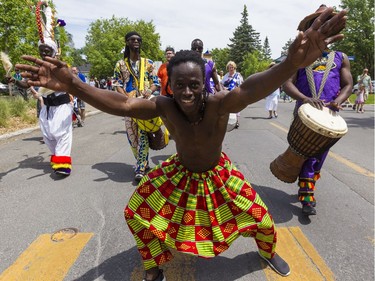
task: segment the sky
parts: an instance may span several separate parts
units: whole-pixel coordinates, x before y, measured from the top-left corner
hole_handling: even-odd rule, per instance
[[[310,0],[271,0],[267,1],[251,0],[244,1],[240,0],[187,0],[182,1],[176,0],[161,0],[155,1],[147,0],[93,0],[87,1],[65,0],[54,0],[57,10],[57,18],[64,19],[67,24],[65,28],[72,36],[76,49],[85,46],[85,39],[90,23],[98,19],[108,19],[112,16],[126,18],[132,21],[143,20],[147,22],[152,21],[161,40],[161,50],[168,46],[173,46],[176,51],[183,49],[190,49],[190,44],[193,39],[198,38],[204,42],[204,51],[216,48],[225,48],[229,44],[235,30],[240,24],[244,7],[246,4],[248,12],[248,21],[255,31],[259,33],[262,45],[267,36],[274,60],[280,56],[282,48],[289,39],[294,39],[297,34],[297,26],[304,17],[316,11],[321,4],[339,7],[341,0],[333,0],[318,1]]]

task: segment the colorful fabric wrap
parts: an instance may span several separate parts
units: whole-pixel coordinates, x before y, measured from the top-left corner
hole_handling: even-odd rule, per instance
[[[157,132],[163,124],[163,123],[160,117],[156,117],[152,119],[144,120],[140,119],[132,118],[134,122],[136,122],[139,128],[140,129],[147,132]]]
[[[51,158],[51,165],[53,170],[64,170],[65,173],[70,174],[72,165],[70,164],[72,163],[71,158],[70,156],[60,156],[52,155]]]
[[[299,176],[298,187],[299,185],[298,198],[302,205],[305,205],[312,202],[316,202],[314,195],[315,189],[315,185],[316,181],[320,178],[320,171],[326,158],[328,154],[328,150],[323,153],[315,157],[308,158],[304,163],[301,169]]]
[[[177,154],[173,155],[144,176],[125,209],[124,214],[129,227],[134,236],[146,270],[164,263],[172,259],[171,249],[205,258],[212,258],[227,250],[233,241],[241,235],[245,237],[254,237],[261,254],[267,258],[271,258],[274,254],[276,245],[276,234],[273,220],[262,200],[231,162],[223,152],[222,156],[216,167],[206,172],[196,173],[188,171],[180,162]]]

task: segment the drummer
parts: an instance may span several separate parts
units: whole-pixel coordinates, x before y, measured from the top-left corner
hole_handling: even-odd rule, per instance
[[[117,85],[116,90],[128,97],[147,98],[151,97],[154,92],[157,91],[157,87],[154,82],[157,81],[156,75],[153,75],[153,65],[151,64],[149,59],[142,58],[140,54],[142,39],[141,35],[134,31],[125,34],[125,43],[124,58],[116,63],[114,74],[115,78],[123,81],[123,86]],[[134,179],[139,182],[145,174],[147,169],[149,169],[149,163],[148,159],[149,155],[149,145],[147,132],[140,129],[135,121],[129,117],[125,117],[125,124],[126,134],[132,151],[136,161],[134,172]],[[145,77],[140,82],[138,77]]]
[[[304,103],[308,103],[315,107],[320,109],[324,106],[328,106],[334,110],[338,110],[343,102],[351,95],[352,83],[352,78],[350,70],[350,64],[347,55],[341,52],[337,52],[332,51],[327,48],[323,51],[321,56],[312,64],[308,67],[299,69],[291,78],[284,83],[283,88],[287,95],[296,100],[296,106],[293,114],[297,114],[298,108]],[[299,175],[298,185],[299,189],[298,194],[298,198],[302,205],[302,213],[307,216],[312,215],[316,215],[316,199],[314,195],[316,182],[320,177],[320,172],[325,159],[328,153],[328,150],[318,156],[306,159]],[[328,8],[322,4],[316,12],[304,18],[298,26],[298,30],[305,31],[311,26],[315,19]],[[314,81],[314,85],[309,85],[308,76],[312,71],[313,78],[309,81]],[[334,62],[329,63],[331,55]],[[327,78],[323,77],[327,74]]]

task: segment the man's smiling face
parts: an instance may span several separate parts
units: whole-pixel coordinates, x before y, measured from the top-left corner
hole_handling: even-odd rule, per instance
[[[170,79],[171,83],[171,88],[174,94],[174,98],[176,102],[184,113],[199,112],[201,107],[201,103],[203,96],[204,85],[203,80],[204,75],[203,74],[200,66],[193,62],[185,62],[175,66],[174,67],[171,78]]]

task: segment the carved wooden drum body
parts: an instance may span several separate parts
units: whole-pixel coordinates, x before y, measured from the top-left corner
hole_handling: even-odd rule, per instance
[[[336,112],[326,107],[321,110],[314,107],[309,104],[302,104],[298,110],[298,114],[294,119],[289,130],[287,139],[288,139],[289,146],[287,150],[276,158],[270,165],[271,172],[279,179],[288,183],[293,183],[297,179],[303,164],[307,158],[316,156],[322,153],[331,147],[343,136],[347,133],[347,125],[344,119]]]

